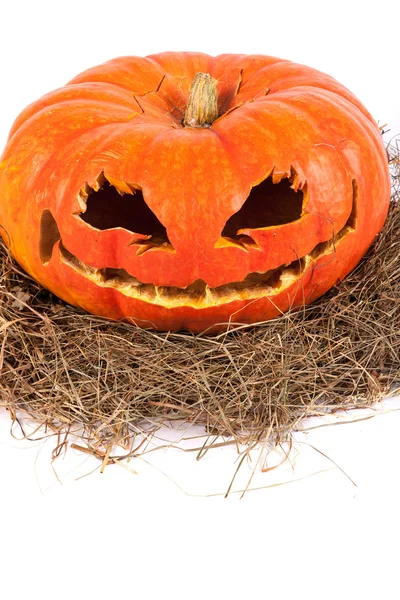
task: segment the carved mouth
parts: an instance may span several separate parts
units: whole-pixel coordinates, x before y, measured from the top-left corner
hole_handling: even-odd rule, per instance
[[[204,280],[199,279],[184,288],[173,286],[156,286],[150,283],[143,283],[123,269],[115,269],[109,268],[97,269],[85,264],[68,251],[62,243],[60,243],[60,259],[64,263],[98,286],[106,288],[113,288],[128,297],[167,307],[175,307],[187,305],[198,309],[244,299],[252,300],[266,295],[271,296],[276,294],[293,284],[300,277],[313,261],[311,255],[295,261],[289,265],[262,273],[250,273],[243,281],[230,283],[215,287],[210,287]]]
[[[86,264],[71,253],[64,245],[55,220],[50,211],[46,210],[42,214],[40,251],[42,262],[45,266],[50,261],[54,246],[58,240],[60,261],[99,287],[114,289],[128,297],[168,308],[187,306],[195,308],[205,308],[241,300],[253,300],[276,295],[300,281],[305,273],[322,257],[333,253],[342,240],[356,229],[356,208],[357,185],[353,179],[353,203],[351,212],[343,228],[329,240],[318,244],[310,253],[288,264],[283,264],[276,269],[248,274],[242,281],[233,282],[215,287],[211,287],[201,278],[183,288],[175,286],[159,286],[149,283],[144,283],[123,269],[107,268],[99,269]]]
[[[98,286],[105,288],[112,288],[131,298],[170,308],[182,306],[190,306],[194,308],[205,308],[240,300],[253,300],[267,296],[271,297],[280,293],[300,280],[303,275],[318,259],[335,251],[338,244],[349,234],[354,231],[354,227],[349,223],[350,218],[341,231],[330,240],[317,245],[310,254],[294,261],[288,265],[283,265],[276,269],[267,271],[263,273],[251,273],[242,281],[230,283],[211,288],[205,281],[200,279],[184,288],[173,286],[158,286],[148,283],[143,283],[123,269],[115,269],[109,268],[97,269],[84,263],[67,250],[61,241],[59,246],[60,258],[62,262]]]

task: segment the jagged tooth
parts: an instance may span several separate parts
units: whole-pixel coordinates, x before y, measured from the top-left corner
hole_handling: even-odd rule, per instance
[[[86,201],[88,197],[87,195],[85,196],[84,196],[80,194],[78,196],[78,201],[79,209],[78,214],[80,214],[85,212],[87,208],[87,204]]]
[[[135,195],[140,188],[135,187],[134,185],[127,182],[125,182],[126,184],[130,189],[132,195]]]
[[[214,303],[214,296],[213,291],[208,284],[206,284],[205,289],[205,298],[207,303],[210,304]]]
[[[297,189],[301,191],[303,191],[306,185],[306,180],[304,178],[300,178],[300,176],[298,176],[298,180],[299,178]]]
[[[85,212],[87,208],[87,200],[90,194],[93,190],[87,182],[86,182],[84,186],[82,187],[77,196],[78,203],[80,208],[81,212]]]
[[[136,255],[139,256],[143,254],[153,247],[155,247],[155,244],[151,243],[146,243],[148,244],[138,244],[138,248],[136,252]],[[131,245],[135,244],[137,242],[133,242]]]
[[[280,172],[276,172],[274,168],[274,171],[272,175],[272,180],[273,184],[277,184],[280,183],[280,182],[284,176],[284,173]]]
[[[246,251],[250,251],[250,249],[257,250],[263,250],[254,238],[248,235],[246,235],[243,240],[242,242],[243,246]]]
[[[126,180],[121,180],[116,178],[109,175],[105,176],[104,174],[105,179],[114,187],[121,196],[123,196],[126,194],[132,195],[132,194],[136,193],[136,189],[135,191],[132,190],[132,186],[125,181]]]
[[[96,179],[91,187],[91,188],[94,192],[98,192],[101,188],[101,184],[99,180],[97,179]]]
[[[94,273],[95,279],[104,284],[106,280],[106,273],[105,269],[96,269]]]
[[[295,173],[293,177],[292,183],[290,187],[296,192],[299,190],[301,182],[300,183],[300,178],[298,174],[299,173]]]
[[[304,258],[304,263],[303,272],[305,272],[314,261],[314,260],[311,254],[307,254]]]
[[[294,191],[303,190],[304,186],[306,183],[304,176],[297,172],[295,168],[292,165],[290,168],[290,174],[288,174],[288,177],[291,182],[291,187]]]
[[[279,184],[282,180],[286,178],[290,179],[292,175],[292,171],[291,170],[287,171],[276,171],[275,167],[271,175],[273,184]]]

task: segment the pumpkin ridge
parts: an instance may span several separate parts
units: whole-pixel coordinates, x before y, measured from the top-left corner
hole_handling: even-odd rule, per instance
[[[31,118],[40,114],[42,110],[50,111],[53,107],[70,102],[79,102],[85,100],[92,101],[97,104],[100,102],[105,102],[115,106],[130,108],[132,109],[136,105],[132,101],[132,94],[126,90],[124,96],[116,93],[111,84],[100,82],[93,82],[89,85],[94,87],[87,88],[84,84],[72,84],[68,87],[60,88],[43,96],[25,108],[15,121],[10,131],[9,138],[27,122]],[[97,94],[100,92],[106,97],[99,98]],[[82,97],[82,93],[88,94],[88,97]],[[111,95],[107,99],[107,94]],[[96,85],[99,89],[95,90]]]
[[[64,137],[63,142],[64,142],[63,151],[65,152],[70,144],[75,142],[85,135],[94,133],[96,130],[101,129],[103,132],[105,128],[112,128],[113,130],[111,137],[115,136],[115,125],[126,125],[122,122],[117,123],[113,122],[111,123],[106,123],[85,129],[78,129],[74,130],[73,134],[66,139]],[[34,178],[30,182],[27,187],[28,192],[32,186],[33,187],[36,179],[40,177],[48,166],[54,159],[54,153],[51,153],[45,161],[40,167],[37,171]]]
[[[261,73],[266,76],[267,81],[263,85],[268,84],[269,94],[272,96],[281,92],[288,91],[291,93],[298,88],[303,87],[310,87],[316,90],[327,91],[331,92],[337,98],[339,97],[345,99],[360,110],[362,114],[375,124],[375,120],[354,94],[333,77],[316,69],[297,63],[285,60],[277,60],[276,62],[268,64],[252,74],[248,79],[241,83],[241,91],[245,92],[247,87],[252,84],[254,79],[260,76]],[[296,84],[294,86],[292,81],[297,79],[303,80],[308,83]],[[281,81],[284,87],[276,89],[276,85]],[[261,95],[253,100],[262,100],[265,96]]]
[[[12,135],[9,139],[10,142],[14,136],[26,128],[31,127],[35,120],[39,120],[42,119],[46,112],[50,112],[59,108],[61,110],[68,109],[68,103],[76,107],[76,99],[68,99],[68,100],[55,103],[49,107],[42,107],[39,111],[34,113],[16,129],[12,133]],[[83,99],[78,102],[88,105],[85,107],[85,111],[90,110],[90,104],[94,107],[100,104],[107,106],[114,106],[121,110],[125,110],[127,116],[123,121],[121,116],[118,120],[108,120],[101,124],[97,124],[92,127],[85,127],[84,132],[93,130],[104,125],[123,124],[128,123],[128,116],[133,113],[131,109],[125,105],[116,103],[111,103],[107,100],[102,101]],[[74,130],[79,134],[82,129],[78,128]]]
[[[160,65],[153,61],[149,57],[129,56],[125,56],[112,59],[94,67],[88,69],[76,76],[67,83],[66,86],[77,83],[107,83],[123,89],[131,93],[145,93],[147,87],[150,91],[157,84],[165,71]],[[154,78],[154,83],[148,80],[148,78]],[[129,80],[121,81],[125,76]],[[135,81],[129,81],[131,77]]]
[[[325,110],[327,103],[334,113],[337,114],[337,105],[340,104],[341,108],[352,121],[355,128],[360,131],[366,127],[371,134],[376,138],[376,122],[361,110],[357,104],[355,104],[345,97],[337,94],[333,91],[329,89],[309,86],[300,86],[302,87],[284,90],[273,93],[269,96],[269,101],[275,101],[274,96],[282,95],[279,100],[309,117],[306,107],[290,104],[299,100],[304,100],[304,96],[309,96],[309,101],[318,101],[321,105],[321,112]],[[318,118],[312,120],[314,126],[322,121]],[[292,89],[298,92],[293,97]],[[262,101],[263,97],[258,100]],[[284,94],[287,98],[283,98]]]

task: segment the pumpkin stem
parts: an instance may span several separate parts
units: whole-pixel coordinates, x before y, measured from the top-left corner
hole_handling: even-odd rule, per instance
[[[184,126],[194,128],[209,128],[218,117],[217,80],[211,77],[209,74],[198,72],[195,76],[191,87],[190,94],[183,121]]]

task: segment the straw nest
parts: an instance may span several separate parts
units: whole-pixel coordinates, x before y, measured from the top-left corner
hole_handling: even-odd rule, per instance
[[[203,425],[208,433],[226,436],[235,443],[250,448],[262,440],[273,444],[289,438],[298,423],[307,416],[319,415],[342,408],[365,406],[400,388],[400,182],[400,142],[396,138],[388,145],[393,191],[389,213],[385,227],[364,259],[345,281],[311,306],[255,326],[240,327],[212,337],[182,333],[157,333],[91,316],[65,304],[26,275],[1,245],[0,254],[0,404],[22,425],[27,416],[46,426],[48,433],[59,439],[55,453],[66,447],[72,434],[83,442],[81,448],[104,460],[105,455],[112,463],[112,449],[120,445],[129,453],[141,452],[136,436],[181,419]]]

